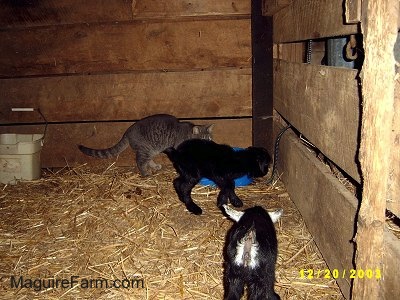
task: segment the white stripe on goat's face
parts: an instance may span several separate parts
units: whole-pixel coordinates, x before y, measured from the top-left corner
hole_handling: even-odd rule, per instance
[[[237,244],[236,251],[236,255],[234,261],[235,264],[239,266],[244,266],[242,267],[253,269],[257,267],[259,263],[258,258],[259,245],[256,238],[256,234],[254,229],[250,229],[245,235]]]

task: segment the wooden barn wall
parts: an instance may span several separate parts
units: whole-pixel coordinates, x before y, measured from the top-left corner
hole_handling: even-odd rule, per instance
[[[306,223],[308,228],[331,270],[347,270],[354,269],[353,261],[354,245],[351,241],[354,236],[354,232],[358,202],[355,196],[343,186],[331,172],[329,168],[302,144],[294,133],[290,131],[283,136],[280,146],[280,164],[279,168],[282,172],[282,179],[291,197],[300,211]],[[350,295],[351,285],[349,277],[337,279],[342,292],[347,299]]]
[[[355,21],[360,20],[360,5],[348,5],[348,11],[344,12],[344,7],[352,1],[330,0],[313,1],[301,0],[284,1],[264,0],[264,11],[265,15],[273,14],[274,62],[274,79],[273,102],[275,112],[294,127],[295,131],[310,142],[349,177],[356,183],[363,184],[360,168],[359,156],[361,119],[362,113],[360,82],[358,78],[357,70],[331,67],[318,64],[304,64],[304,45],[305,40],[353,34],[358,32],[359,24],[344,24],[345,19]],[[357,228],[361,225],[358,213],[360,194],[355,195],[346,190],[329,168],[316,158],[314,153],[301,143],[295,134],[285,133],[280,146],[280,160],[279,171],[291,197],[301,212],[310,230],[330,269],[348,270],[354,268],[365,269],[365,265],[356,259],[354,242]],[[382,299],[394,299],[399,295],[398,276],[398,263],[400,259],[400,241],[390,232],[385,230],[382,236],[384,242],[383,253],[382,264],[375,266],[382,271],[382,279],[379,283]],[[391,167],[388,186],[387,207],[398,213],[399,186],[396,179],[399,172],[398,140],[399,125],[396,117],[399,113],[398,104],[398,78],[396,84],[392,137],[393,143],[388,149],[391,153]],[[337,281],[345,297],[349,299],[354,286],[348,278],[339,278]],[[279,132],[280,126],[275,122],[274,127],[275,136]],[[365,279],[359,279],[363,284],[363,288],[368,288],[369,284]],[[358,255],[368,260],[369,253]],[[396,9],[396,5],[381,6]],[[364,240],[367,249],[368,240]]]
[[[49,123],[42,158],[43,167],[64,166],[66,161],[72,164],[85,162],[88,158],[76,150],[76,143],[85,143],[94,147],[104,147],[112,145],[132,122],[148,115],[158,113],[170,113],[181,119],[192,120],[197,123],[215,123],[215,140],[238,146],[247,146],[251,144],[252,115],[251,42],[250,1],[192,1],[172,0],[167,2],[153,1],[48,0],[19,2],[2,1],[0,5],[0,89],[0,133],[11,132],[41,132],[43,120],[38,112],[11,112],[12,107],[31,107],[40,110]],[[117,164],[124,165],[131,164],[131,159],[120,157]]]
[[[360,181],[357,163],[358,132],[359,128],[360,106],[356,76],[358,71],[353,70],[315,65],[289,62],[281,60],[275,60],[274,68],[275,72],[274,81],[274,108],[287,119],[312,143],[323,153],[333,161],[355,180]]]

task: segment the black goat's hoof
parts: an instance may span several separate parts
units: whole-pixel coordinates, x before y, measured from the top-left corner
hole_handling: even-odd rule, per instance
[[[243,202],[239,199],[233,199],[235,200],[230,199],[232,200],[230,201],[233,206],[236,207],[241,207],[243,206]]]
[[[186,206],[189,212],[190,212],[196,215],[201,215],[202,213],[202,209],[200,207],[193,203],[193,204],[188,205]]]

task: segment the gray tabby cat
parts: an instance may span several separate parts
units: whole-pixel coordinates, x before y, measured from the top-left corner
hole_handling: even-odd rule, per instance
[[[175,116],[164,114],[158,114],[146,117],[136,122],[128,128],[119,142],[113,146],[107,149],[92,149],[78,144],[79,149],[85,154],[91,156],[101,158],[108,158],[116,156],[126,149],[129,145],[136,153],[136,162],[139,170],[142,176],[147,176],[152,174],[150,167],[155,170],[161,169],[161,165],[157,164],[153,161],[154,157],[168,148],[172,147],[176,148],[182,142],[189,139],[195,138],[212,140],[212,129],[213,125],[195,125],[190,122],[180,122]]]

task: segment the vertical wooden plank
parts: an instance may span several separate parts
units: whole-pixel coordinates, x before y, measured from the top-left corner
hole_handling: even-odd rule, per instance
[[[272,148],[272,118],[268,117],[273,115],[273,65],[272,26],[272,17],[266,17],[262,16],[262,0],[254,0],[252,3],[252,18],[251,22],[252,40],[252,95],[253,125],[253,145],[266,147],[270,152]]]
[[[355,196],[340,183],[320,160],[302,144],[292,130],[288,130],[283,136],[280,145],[280,158],[278,164],[280,173],[290,196],[306,222],[307,227],[323,256],[330,270],[349,270],[354,268],[353,264],[354,244],[350,242],[354,234],[354,225],[356,217],[357,203]],[[350,279],[346,272],[346,276],[338,276],[336,280],[345,298],[349,300],[351,285]],[[276,122],[274,130],[276,134],[282,129]]]
[[[395,91],[394,112],[392,132],[392,136],[393,144],[391,154],[391,169],[390,176],[388,186],[389,184],[389,193],[387,199],[387,208],[396,215],[400,217],[400,163],[399,165],[400,159],[400,74],[398,70],[396,76],[397,79],[395,83]],[[396,56],[397,61],[399,60],[400,52],[400,44],[397,49],[398,52]],[[400,40],[398,36],[398,41]]]
[[[362,196],[358,219],[356,263],[357,269],[377,268],[384,272],[384,234],[386,199],[388,192],[388,183],[390,168],[390,150],[392,146],[392,123],[387,121],[393,119],[394,99],[394,79],[395,75],[393,50],[397,34],[398,0],[364,0],[363,5],[362,30],[364,37],[365,60],[362,71],[363,103],[360,154],[361,169],[364,181]],[[366,279],[356,278],[354,282],[353,291],[354,299],[383,299],[382,281],[378,279]]]

